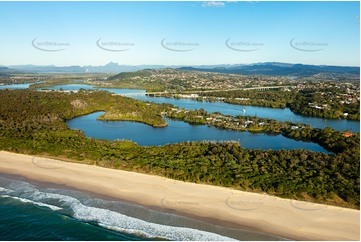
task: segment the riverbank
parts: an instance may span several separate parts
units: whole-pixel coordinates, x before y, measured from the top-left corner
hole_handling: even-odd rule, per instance
[[[145,206],[157,208],[204,219],[220,225],[244,228],[249,228],[287,238],[301,240],[360,240],[360,212],[355,210],[278,198],[266,195],[238,191],[231,189],[207,185],[203,185],[177,181],[161,177],[98,167],[24,155],[0,151],[0,173],[22,176],[35,181],[46,182],[69,186],[74,188],[128,201]]]

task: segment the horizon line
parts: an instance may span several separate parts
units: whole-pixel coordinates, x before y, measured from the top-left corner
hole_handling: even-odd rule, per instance
[[[360,65],[346,65],[324,64],[320,64],[298,63],[291,63],[287,62],[271,61],[260,62],[248,63],[235,63],[231,64],[231,63],[209,64],[155,64],[124,64],[116,62],[110,61],[108,63],[101,65],[83,65],[78,65],[80,64],[72,65],[58,65],[50,64],[46,65],[42,64],[18,64],[4,65],[0,64],[0,67],[21,66],[29,66],[50,67],[48,66],[57,67],[76,67],[74,66],[83,67],[90,66],[94,67],[99,66],[105,66],[111,63],[116,64],[120,66],[134,66],[132,67],[141,66],[153,66],[174,67],[191,67],[198,66],[196,67],[203,66],[217,66],[228,65],[232,66],[237,65],[243,65],[268,64],[279,64],[298,65],[302,65],[323,66],[328,66],[349,67],[356,67],[360,68]]]

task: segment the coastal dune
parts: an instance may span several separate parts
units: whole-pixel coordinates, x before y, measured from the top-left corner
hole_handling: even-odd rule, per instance
[[[131,202],[138,204],[171,212],[187,215],[228,227],[252,229],[290,239],[301,240],[360,240],[360,212],[357,210],[279,198],[267,195],[240,191],[227,188],[178,181],[156,176],[67,162],[51,159],[0,151],[0,173],[5,174],[22,176],[35,181],[59,184],[94,193]]]

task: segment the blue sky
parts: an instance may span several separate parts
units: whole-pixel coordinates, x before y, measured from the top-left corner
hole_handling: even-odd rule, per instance
[[[34,64],[39,65],[103,65],[111,61],[121,64],[134,65],[146,64],[183,65],[242,64],[270,61],[324,65],[359,66],[360,52],[360,9],[359,2],[224,2],[220,3],[204,2],[0,2],[0,65]]]

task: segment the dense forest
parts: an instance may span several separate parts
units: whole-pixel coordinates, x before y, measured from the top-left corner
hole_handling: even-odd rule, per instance
[[[160,114],[172,110],[170,105],[161,105],[143,102],[99,91],[81,91],[77,93],[43,92],[24,90],[13,90],[11,91],[0,91],[0,149],[14,152],[51,157],[76,162],[90,164],[117,169],[129,170],[165,176],[173,179],[231,187],[247,191],[266,192],[277,196],[311,201],[347,207],[359,208],[359,183],[359,133],[347,138],[342,136],[338,132],[328,128],[317,132],[310,127],[299,130],[293,130],[286,134],[294,138],[316,139],[328,146],[334,146],[334,155],[304,150],[257,150],[243,149],[238,142],[189,142],[160,146],[143,147],[129,141],[110,141],[87,138],[80,130],[70,130],[64,121],[74,117],[101,110],[106,111],[103,119],[124,120],[132,120],[156,126],[167,125]]]
[[[306,116],[310,116],[337,119],[345,118],[353,120],[360,120],[360,103],[356,102],[345,104],[341,104],[340,101],[332,101],[332,96],[326,94],[331,93],[337,93],[337,90],[319,90],[317,93],[313,90],[306,89],[299,92],[295,96],[295,101],[289,104],[290,109],[294,112]],[[321,104],[327,108],[317,109],[311,104]],[[344,113],[347,113],[348,115],[344,117]]]
[[[140,89],[144,89],[150,92],[164,91],[172,87],[168,83],[161,78],[157,78],[151,81],[146,79],[153,75],[156,70],[144,69],[146,70],[142,70],[134,72],[123,72],[116,75],[112,76],[107,79],[108,82],[111,83],[111,87],[118,88]],[[99,87],[103,87],[102,85],[98,85]],[[165,69],[164,72],[168,72]]]

